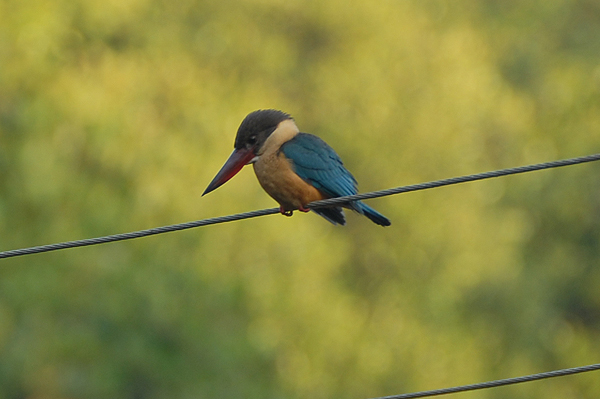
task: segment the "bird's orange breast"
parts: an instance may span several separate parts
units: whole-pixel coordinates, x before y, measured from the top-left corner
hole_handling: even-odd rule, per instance
[[[300,132],[292,119],[281,122],[273,133],[269,136],[258,155],[257,161],[253,164],[255,172],[260,184],[267,193],[279,203],[284,210],[291,210],[303,208],[310,202],[326,198],[317,189],[296,174],[291,163],[280,150],[282,145],[291,140]]]
[[[254,165],[255,174],[264,190],[282,206],[284,210],[293,210],[301,207],[305,207],[308,203],[325,198],[316,188],[299,177],[294,171],[290,162],[283,153],[277,151],[270,154],[265,153]]]

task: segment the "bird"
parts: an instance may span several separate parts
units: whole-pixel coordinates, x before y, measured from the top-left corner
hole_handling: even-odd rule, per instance
[[[235,149],[201,196],[203,196],[215,190],[233,177],[247,164],[252,164],[259,183],[268,194],[279,203],[281,214],[291,217],[295,209],[304,212],[310,211],[307,205],[313,201],[357,194],[357,181],[345,167],[339,155],[324,141],[315,135],[300,132],[293,118],[283,111],[272,109],[262,109],[251,112],[244,118],[238,129],[234,144]],[[346,225],[346,220],[342,207],[355,211],[381,226],[391,226],[391,221],[379,212],[360,201],[356,200],[337,206],[311,209],[316,213],[335,225]]]

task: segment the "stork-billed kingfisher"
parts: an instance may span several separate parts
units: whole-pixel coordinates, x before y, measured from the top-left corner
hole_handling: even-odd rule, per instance
[[[295,209],[305,212],[310,211],[305,207],[311,202],[324,199],[357,194],[357,182],[350,172],[345,168],[339,156],[331,147],[318,137],[307,133],[301,133],[290,115],[278,110],[269,109],[255,111],[247,115],[238,129],[232,154],[205,190],[204,195],[216,189],[233,177],[247,164],[253,164],[254,170],[259,182],[265,191],[280,204],[280,212],[289,217]],[[334,224],[345,225],[345,217],[342,206],[353,210],[365,216],[378,225],[388,226],[392,223],[383,215],[360,201],[351,201],[341,206],[312,209],[318,214]]]

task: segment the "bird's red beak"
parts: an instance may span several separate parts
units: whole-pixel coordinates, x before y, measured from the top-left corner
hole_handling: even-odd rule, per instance
[[[235,149],[217,174],[208,186],[202,195],[204,195],[218,188],[234,176],[247,164],[255,157],[254,152],[250,149]]]

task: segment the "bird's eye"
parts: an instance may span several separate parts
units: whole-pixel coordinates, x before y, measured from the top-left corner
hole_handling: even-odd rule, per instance
[[[252,145],[256,144],[257,140],[257,137],[254,135],[250,136],[247,140],[247,143],[251,145]]]

